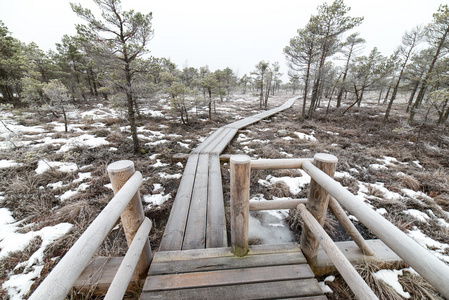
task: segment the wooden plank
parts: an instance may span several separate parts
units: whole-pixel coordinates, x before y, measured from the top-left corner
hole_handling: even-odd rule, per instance
[[[154,253],[153,263],[157,261],[159,262],[166,261],[175,261],[209,258],[226,256],[229,257],[233,257],[230,246],[225,248],[209,248],[198,250],[169,251],[160,251]],[[302,255],[301,251],[297,243],[288,243],[284,244],[278,244],[256,245],[250,245],[248,255],[262,255],[272,253],[286,253],[295,252]]]
[[[169,218],[160,244],[159,251],[170,251],[181,250],[184,237],[192,193],[193,185],[194,185],[199,155],[193,153],[189,158],[186,164],[184,171]]]
[[[194,154],[199,154],[206,147],[222,133],[224,129],[225,128],[221,127],[215,131],[210,135],[200,144],[194,149],[193,149],[191,153]]]
[[[211,151],[212,154],[217,154],[217,155],[221,154],[231,141],[237,133],[238,131],[238,129],[233,128],[229,128],[229,130],[225,136],[221,139]]]
[[[303,264],[307,263],[305,258],[300,252],[292,252],[290,253],[279,253],[260,255],[247,255],[241,258],[231,257],[224,257],[206,258],[178,261],[173,261],[153,262],[149,271],[149,275],[158,275],[183,273],[196,272],[242,268],[251,268],[269,266],[275,266],[297,264]]]
[[[105,294],[114,278],[123,260],[123,257],[98,257],[91,260],[85,270],[81,274],[75,282],[73,288],[78,291],[84,291],[88,292],[92,291],[96,294]],[[128,287],[136,286],[138,282],[137,278],[132,278],[130,283]]]
[[[209,163],[209,180],[208,193],[207,216],[206,243],[206,248],[210,248],[227,247],[227,236],[226,227],[225,210],[223,197],[222,180],[220,166],[220,160],[218,155],[211,155]]]
[[[300,280],[280,281],[271,282],[253,283],[228,286],[222,286],[202,288],[192,289],[174,290],[159,292],[145,292],[141,294],[141,300],[156,299],[241,299],[274,299],[306,296],[323,295],[322,291],[316,279],[304,279]]]
[[[199,154],[198,166],[192,193],[192,198],[188,214],[186,229],[182,246],[182,250],[205,248],[207,207],[208,189],[209,156],[206,154]]]
[[[311,278],[315,276],[306,263],[299,265],[275,266],[266,267],[212,271],[190,273],[150,276],[143,287],[143,291],[156,291],[176,289],[187,288],[195,288],[202,287],[221,286],[245,283],[245,284],[252,283],[288,280]]]
[[[335,242],[336,245],[351,263],[352,265],[356,265],[373,262],[382,267],[387,267],[394,266],[394,268],[399,269],[407,266],[398,255],[391,250],[388,246],[384,244],[381,240],[376,239],[374,240],[366,240],[366,242],[375,254],[374,256],[364,255],[358,246],[353,241]],[[333,263],[322,247],[318,249],[317,261],[316,265],[312,266],[312,269],[317,276],[328,274],[336,271],[335,265]]]
[[[201,153],[206,154],[210,154],[212,151],[216,146],[218,144],[226,137],[231,130],[235,130],[231,128],[221,128],[220,134],[216,136],[214,140],[209,143],[208,144],[208,145],[201,150]]]

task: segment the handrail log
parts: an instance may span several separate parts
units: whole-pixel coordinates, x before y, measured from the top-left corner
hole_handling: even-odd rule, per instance
[[[249,201],[249,210],[251,211],[268,210],[289,209],[294,209],[298,206],[297,205],[302,203],[303,204],[307,203],[307,199],[305,198],[303,199],[299,199],[277,200],[261,201],[253,200]]]
[[[313,159],[309,159],[307,158],[303,159],[299,158],[293,159],[263,159],[251,160],[251,169],[253,170],[276,169],[294,169],[301,168],[304,161],[313,161]]]
[[[370,256],[374,256],[375,254],[371,248],[361,235],[357,229],[348,217],[338,202],[332,197],[330,197],[329,202],[329,208],[340,223],[355,243],[364,254]]]
[[[118,300],[122,299],[126,292],[128,286],[138,262],[140,256],[143,250],[145,245],[148,241],[148,235],[150,231],[152,226],[152,222],[147,218],[145,218],[134,237],[134,238],[113,280],[104,299],[105,300]]]
[[[379,299],[357,272],[352,265],[341,251],[327,234],[315,218],[306,208],[305,204],[299,204],[297,208],[302,218],[307,226],[331,259],[338,271],[345,280],[358,299]]]
[[[135,172],[133,176],[127,181],[123,187],[112,199],[70,249],[52,271],[38,287],[29,299],[34,300],[46,299],[51,300],[57,300],[64,299],[76,280],[87,266],[91,258],[113,227],[130,200],[137,192],[142,182],[142,176],[140,172]]]
[[[422,247],[414,240],[379,214],[367,206],[340,184],[324,173],[310,162],[304,162],[303,169],[311,176],[341,204],[348,211],[352,214],[407,263],[441,293],[444,297],[449,298],[449,266],[430,253],[429,251]]]

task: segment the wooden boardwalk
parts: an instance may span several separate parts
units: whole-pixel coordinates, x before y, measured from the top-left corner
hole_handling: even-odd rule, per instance
[[[286,298],[322,300],[326,299],[313,273],[302,254],[298,244],[284,244],[280,245],[262,245],[250,247],[249,252],[246,256],[239,258],[233,256],[230,248],[215,248],[180,251],[167,251],[155,253],[140,299],[273,299]]]
[[[211,248],[227,247],[226,226],[219,156],[240,129],[273,115],[292,106],[296,98],[291,98],[282,105],[278,107],[243,119],[224,126],[218,129],[196,148],[189,155],[177,193],[160,246],[159,251],[170,251]]]

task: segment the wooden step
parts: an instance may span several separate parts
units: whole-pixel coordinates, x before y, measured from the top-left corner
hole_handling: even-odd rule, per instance
[[[270,299],[289,298],[293,297],[301,299],[326,299],[312,271],[308,265],[297,244],[286,244],[284,245],[263,245],[250,247],[249,252],[245,257],[233,257],[230,248],[215,248],[178,251],[157,252],[154,256],[140,299],[212,299],[218,297],[224,299]]]

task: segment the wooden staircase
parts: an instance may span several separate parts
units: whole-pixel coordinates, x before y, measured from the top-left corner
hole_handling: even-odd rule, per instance
[[[231,248],[212,248],[178,251],[167,251],[155,253],[140,299],[276,299],[283,298],[308,299],[326,299],[313,273],[302,254],[298,244],[284,244],[280,245],[259,245],[250,247],[248,254],[243,257],[235,257],[231,252]]]

